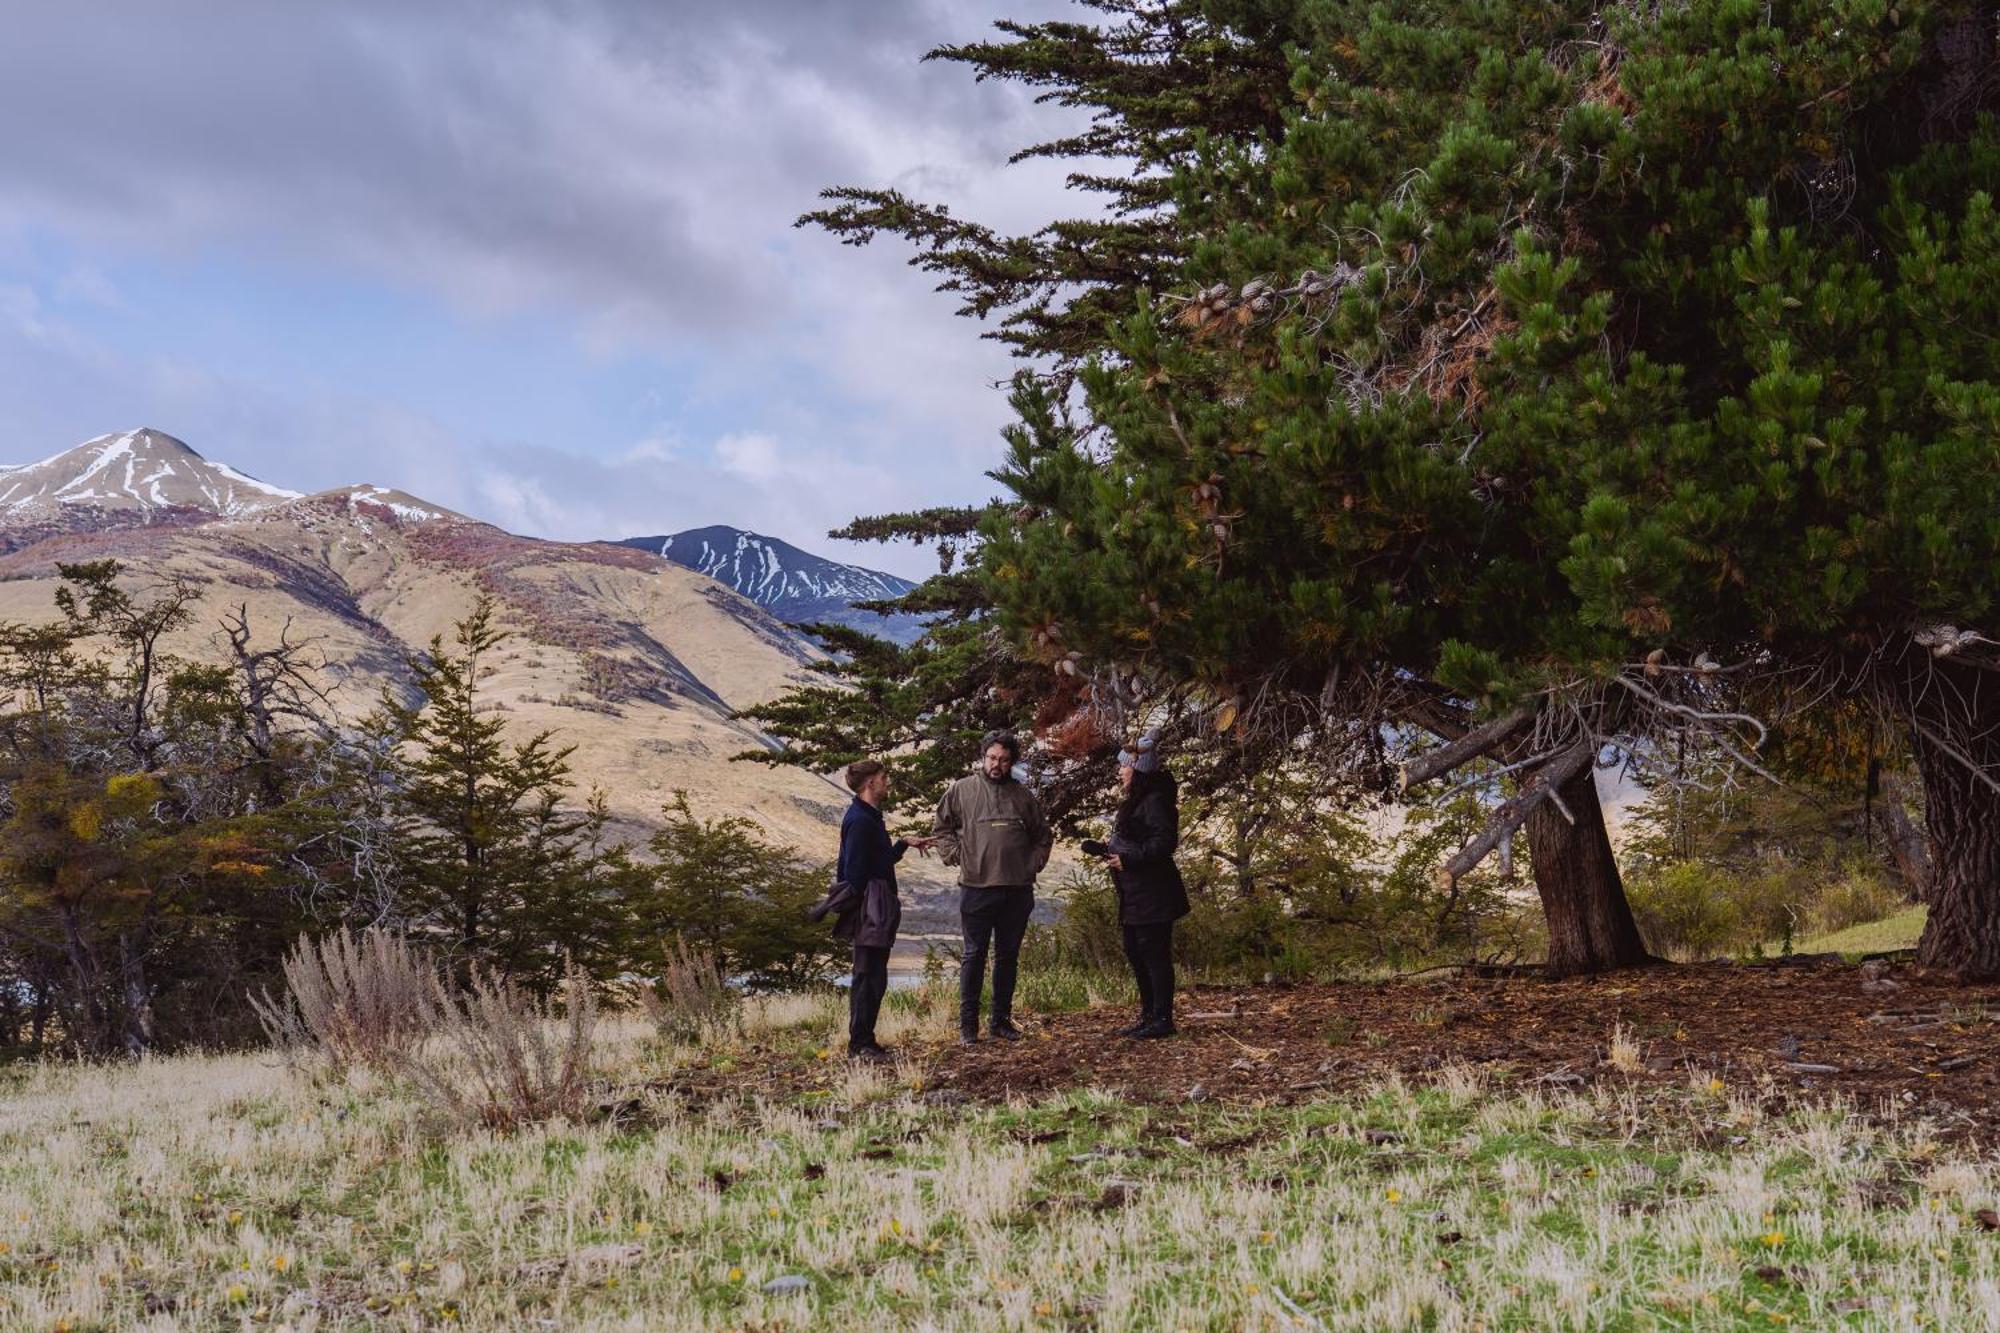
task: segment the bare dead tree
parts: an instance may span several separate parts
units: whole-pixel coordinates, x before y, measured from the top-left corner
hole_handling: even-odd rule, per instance
[[[253,633],[246,601],[221,617],[221,632],[230,650],[246,719],[245,738],[257,770],[260,793],[268,806],[284,799],[273,750],[280,728],[288,723],[324,736],[332,726],[332,703],[320,682],[328,667],[319,635],[293,640],[293,618],[286,616],[274,645],[252,648]]]

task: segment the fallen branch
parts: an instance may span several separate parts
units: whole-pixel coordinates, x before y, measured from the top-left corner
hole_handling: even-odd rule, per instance
[[[1271,1291],[1296,1324],[1323,1330],[1325,1326],[1320,1320],[1303,1309],[1280,1288],[1273,1286]]]
[[[1223,1036],[1255,1059],[1260,1061],[1268,1059],[1273,1053],[1273,1049],[1252,1046],[1225,1032]]]

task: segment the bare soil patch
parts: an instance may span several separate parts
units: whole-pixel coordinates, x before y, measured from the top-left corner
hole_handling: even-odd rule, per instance
[[[1692,1080],[1720,1079],[1725,1090],[1777,1103],[1843,1097],[1868,1116],[1930,1116],[1951,1135],[2000,1142],[2000,985],[1960,985],[1903,964],[1850,964],[1828,958],[1761,964],[1663,965],[1598,977],[1553,981],[1533,977],[1416,979],[1381,983],[1193,989],[1179,997],[1179,1036],[1165,1041],[1132,1042],[1112,1035],[1133,1020],[1124,1008],[1042,1017],[1027,1041],[939,1051],[934,1085],[980,1099],[1039,1096],[1085,1086],[1147,1101],[1209,1100],[1271,1104],[1323,1097],[1395,1073],[1421,1077],[1449,1063],[1469,1064],[1514,1084],[1575,1088],[1604,1081],[1685,1086]],[[1614,1028],[1630,1039],[1613,1059]]]

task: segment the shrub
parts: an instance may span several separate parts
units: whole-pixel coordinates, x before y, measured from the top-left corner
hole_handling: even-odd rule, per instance
[[[1857,861],[1840,868],[1773,860],[1747,870],[1694,861],[1643,863],[1627,880],[1628,895],[1643,936],[1652,952],[1683,961],[1732,953],[1758,955],[1768,950],[1788,952],[1798,937],[1838,930],[1889,916],[1906,905],[1900,892],[1874,863]]]
[[[1851,862],[1824,884],[1812,902],[1808,917],[1814,934],[1827,934],[1888,917],[1908,906],[1906,895],[1898,884],[1892,883],[1879,866],[1865,862]]]
[[[435,1038],[398,1059],[398,1069],[436,1106],[460,1124],[502,1130],[555,1118],[579,1119],[586,1108],[590,1057],[598,1013],[596,1000],[583,971],[572,963],[565,967],[560,999],[540,999],[492,973],[475,968],[465,991],[453,996],[440,980],[433,984],[439,1022]]]
[[[435,1021],[439,978],[433,965],[401,935],[375,926],[358,933],[343,929],[314,942],[303,935],[281,964],[288,991],[275,1001],[267,991],[250,999],[269,1040],[292,1055],[315,1053],[335,1073],[357,1064],[379,1069],[391,1068],[422,1039]]]
[[[1097,987],[1092,983],[1101,983],[1112,976],[1108,971],[1089,970],[1067,965],[1049,968],[1023,969],[1019,979],[1018,999],[1022,1009],[1041,1014],[1076,1012],[1090,1007]]]
[[[1102,870],[1072,869],[1061,882],[1056,895],[1061,903],[1061,913],[1052,925],[1031,927],[1024,942],[1024,971],[1031,963],[1036,968],[1067,967],[1101,971],[1122,971],[1125,967],[1116,893],[1108,873]]]
[[[1649,868],[1628,878],[1627,895],[1643,939],[1654,954],[1683,961],[1711,957],[1738,949],[1744,938],[1744,920],[1733,888],[1740,877],[1692,862],[1680,862]]]
[[[686,793],[677,791],[663,810],[664,825],[648,843],[654,857],[649,888],[637,901],[637,926],[645,938],[666,939],[677,935],[715,956],[723,970],[753,990],[794,990],[825,986],[847,951],[824,923],[811,921],[806,912],[826,891],[832,867],[815,865],[767,839],[753,822],[737,815],[706,819],[693,812]]]
[[[733,1032],[740,1026],[740,996],[729,983],[714,952],[695,948],[677,936],[668,943],[659,980],[638,990],[639,1003],[660,1035],[669,1040],[702,1043]]]

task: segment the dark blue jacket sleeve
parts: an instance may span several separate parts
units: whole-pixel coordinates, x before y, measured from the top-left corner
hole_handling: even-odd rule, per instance
[[[865,868],[859,864],[862,838],[856,821],[852,817],[842,820],[840,849],[836,867],[835,881],[851,884],[858,888],[865,887],[866,879],[856,878],[856,872]]]

